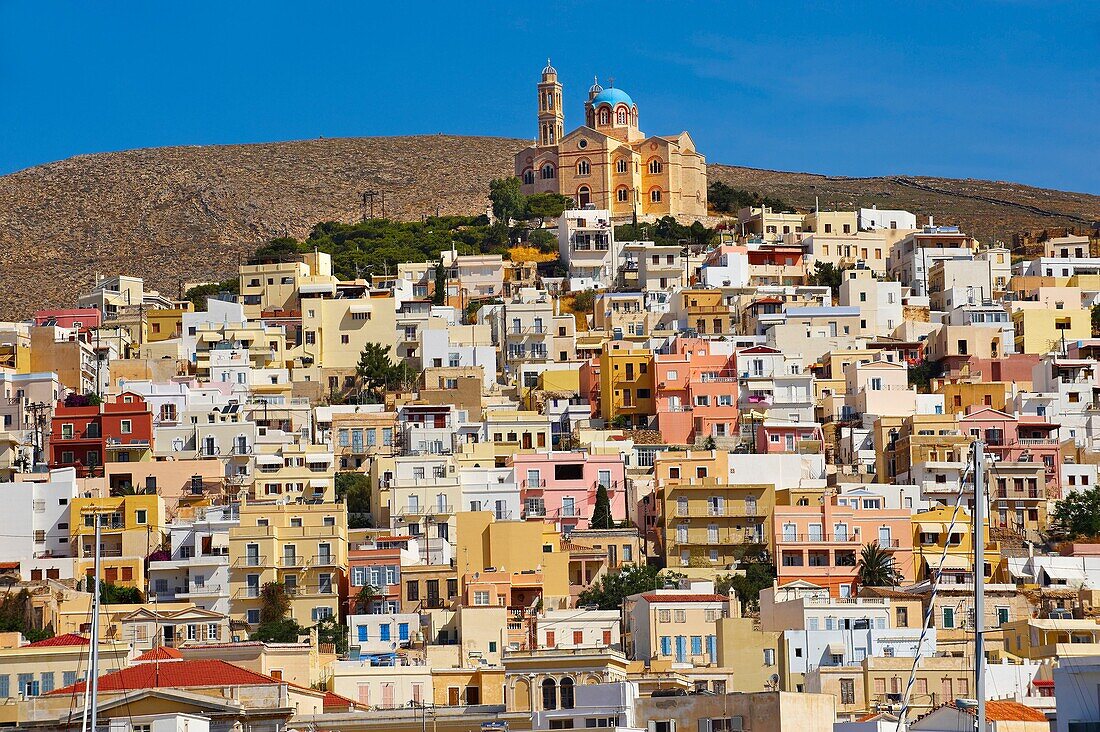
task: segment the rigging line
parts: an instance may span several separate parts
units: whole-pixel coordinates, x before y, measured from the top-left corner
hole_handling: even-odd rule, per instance
[[[959,486],[950,522],[947,528],[947,532],[940,558],[940,570],[933,576],[932,587],[921,633],[918,639],[917,648],[904,694],[902,704],[902,708],[898,716],[895,732],[900,732],[905,719],[909,710],[909,705],[916,679],[916,673],[922,657],[921,653],[924,643],[932,625],[938,596],[939,574],[942,570],[943,563],[947,557],[953,531],[961,507],[967,475],[973,471],[968,459],[966,468],[960,477]],[[976,539],[973,535],[970,541],[984,541],[984,531],[983,536]],[[976,566],[973,571],[979,571]]]

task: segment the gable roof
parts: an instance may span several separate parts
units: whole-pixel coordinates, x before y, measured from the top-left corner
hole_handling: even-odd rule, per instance
[[[153,661],[175,661],[183,658],[182,653],[177,649],[164,646],[157,646],[141,654],[133,659],[132,663],[139,663]]]
[[[24,647],[33,647],[31,648],[46,647],[77,646],[88,645],[90,641],[83,636],[73,633],[68,633],[41,640],[29,644]]]
[[[173,687],[179,688],[254,685],[282,685],[283,681],[239,667],[221,660],[211,659],[181,660],[167,664],[141,663],[99,677],[98,687],[101,692]],[[49,695],[61,695],[81,693],[85,690],[85,682],[81,681],[54,691]]]
[[[989,722],[1006,721],[1048,722],[1044,713],[1015,701],[1002,700],[998,701],[986,701],[986,717]],[[967,714],[971,716],[976,716],[976,709],[960,708],[952,701],[945,706]]]

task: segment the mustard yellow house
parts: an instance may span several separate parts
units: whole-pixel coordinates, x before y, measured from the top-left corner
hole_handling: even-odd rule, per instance
[[[599,358],[600,378],[600,412],[604,420],[611,424],[623,423],[630,427],[644,427],[655,413],[654,383],[652,363],[653,359],[652,353],[648,348],[636,347],[625,341],[606,342]]]
[[[144,592],[146,588],[145,566],[147,557],[162,546],[164,541],[165,515],[165,501],[156,493],[102,498],[76,498],[70,501],[70,540],[74,565],[74,576],[86,578],[93,572],[95,557],[95,529],[97,519],[100,529],[101,581],[139,589]]]

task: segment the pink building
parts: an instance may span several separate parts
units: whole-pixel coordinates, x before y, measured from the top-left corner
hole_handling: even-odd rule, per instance
[[[84,308],[80,309],[54,309],[37,311],[34,316],[34,326],[54,325],[68,329],[79,329],[82,333],[101,326],[102,318],[101,312],[95,308]]]
[[[1050,499],[1061,498],[1060,445],[1058,435],[1058,425],[1034,415],[1015,416],[987,407],[979,407],[958,420],[961,433],[985,441],[985,449],[1003,463],[1043,463],[1046,481],[1046,497]]]
[[[762,420],[758,425],[754,425],[756,452],[761,454],[778,453],[821,454],[824,450],[823,433],[820,425],[810,422],[792,422],[772,420]]]
[[[547,452],[515,455],[512,461],[524,511],[524,517],[531,520],[543,520],[556,524],[561,531],[568,533],[575,529],[587,529],[595,506],[597,492],[600,485],[607,486],[613,520],[620,522],[627,518],[626,501],[625,468],[620,455],[592,454],[581,452]]]
[[[665,444],[692,445],[711,436],[717,441],[737,439],[738,412],[736,357],[731,353],[715,353],[716,343],[701,339],[677,338],[671,345],[671,353],[655,355],[655,368],[657,424]]]
[[[579,386],[581,398],[587,399],[591,409],[591,413],[594,418],[600,414],[600,377],[601,371],[598,355],[584,361],[579,370]]]
[[[837,504],[835,496],[827,496],[824,504],[781,506],[774,507],[773,532],[779,586],[801,579],[826,588],[834,598],[855,596],[860,553],[866,544],[876,543],[893,554],[895,567],[907,584],[915,581],[913,558],[911,512],[907,509],[883,509],[881,497],[868,498],[858,507]]]

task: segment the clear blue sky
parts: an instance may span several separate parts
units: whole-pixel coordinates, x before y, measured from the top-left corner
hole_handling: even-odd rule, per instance
[[[548,55],[564,80],[568,129],[582,122],[583,96],[594,74],[611,77],[637,101],[643,131],[665,135],[688,129],[710,162],[846,175],[921,174],[1008,180],[1100,194],[1100,4],[1091,1],[843,3],[799,2],[639,2],[622,18],[583,3],[245,2],[55,2],[0,0],[0,174],[76,154],[161,145],[253,142],[304,138],[446,132],[534,138],[535,82]]]

